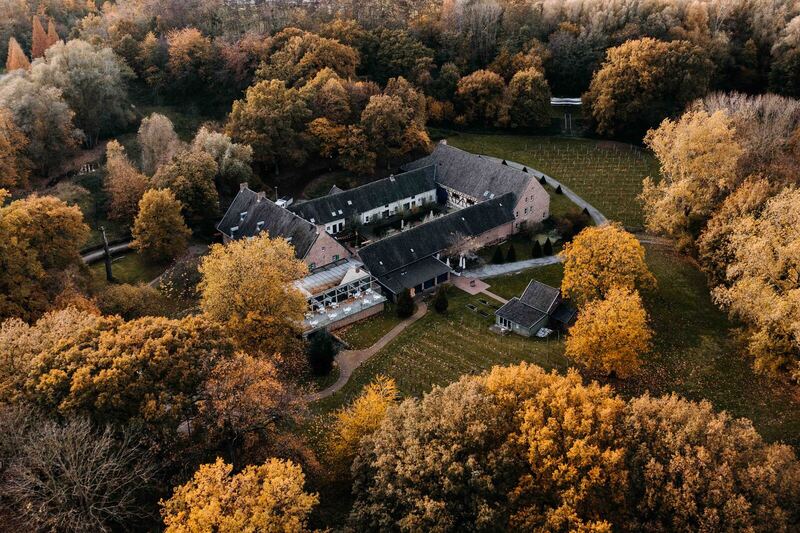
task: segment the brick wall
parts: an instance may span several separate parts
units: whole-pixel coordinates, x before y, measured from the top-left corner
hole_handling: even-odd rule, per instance
[[[336,260],[350,257],[349,251],[326,232],[324,226],[317,226],[317,230],[319,235],[315,242],[304,258],[304,261],[310,266],[320,267]]]

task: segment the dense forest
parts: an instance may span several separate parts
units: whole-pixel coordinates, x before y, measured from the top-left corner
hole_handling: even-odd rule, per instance
[[[757,373],[792,391],[800,384],[800,191],[800,5],[791,0],[283,0],[246,2],[234,0],[0,0],[0,57],[8,57],[0,77],[0,469],[0,530],[83,531],[327,531],[793,531],[800,527],[800,465],[793,447],[761,437],[750,421],[675,394],[657,397],[624,389],[624,379],[638,371],[656,336],[642,296],[657,289],[640,239],[615,222],[585,229],[587,216],[573,213],[558,223],[575,229],[559,250],[564,264],[561,288],[580,309],[580,318],[564,345],[565,355],[585,371],[547,372],[529,363],[501,366],[404,399],[393,379],[379,375],[323,419],[308,400],[314,375],[331,371],[335,349],[329,336],[303,340],[299,326],[308,302],[292,284],[309,272],[287,240],[268,236],[213,245],[215,224],[239,188],[300,191],[314,174],[335,170],[361,181],[395,171],[399,164],[429,152],[436,130],[524,134],[550,133],[554,120],[550,97],[581,97],[587,137],[631,143],[655,157],[660,171],[644,180],[639,197],[647,232],[663,237],[702,269],[714,304],[737,324],[736,341]],[[81,258],[99,230],[85,215],[98,212],[147,265],[154,266],[161,284],[97,283]],[[91,191],[71,180],[89,154],[102,161],[101,184]],[[202,120],[188,126],[166,116],[175,108]],[[440,316],[448,313],[447,293],[441,290],[430,304]],[[513,246],[505,253],[497,262],[516,260]],[[544,253],[536,239],[533,258]]]

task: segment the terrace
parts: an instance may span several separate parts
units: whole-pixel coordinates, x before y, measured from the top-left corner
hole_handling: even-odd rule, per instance
[[[363,267],[361,262],[351,259],[344,259],[315,270],[308,276],[296,282],[295,286],[308,297],[309,309],[305,316],[304,325],[307,333],[325,328],[340,327],[374,314],[380,313],[387,299],[381,294],[377,282]]]

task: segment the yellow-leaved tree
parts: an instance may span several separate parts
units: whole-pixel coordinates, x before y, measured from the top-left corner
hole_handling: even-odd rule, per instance
[[[181,211],[181,204],[170,190],[166,189],[158,190],[153,189],[146,191],[139,202],[139,209],[132,228],[133,241],[131,245],[146,257],[153,261],[164,262],[175,258],[186,249],[191,232],[185,223]]]
[[[519,439],[526,449],[530,470],[529,474],[522,476],[511,496],[517,510],[511,518],[512,530],[610,532],[613,528],[609,520],[625,503],[628,473],[625,462],[626,450],[621,441],[620,421],[624,413],[625,402],[614,394],[608,386],[601,386],[595,382],[584,386],[577,372],[571,371],[564,377],[554,378],[525,402],[523,419],[519,432]]]
[[[334,425],[329,441],[329,452],[332,465],[341,473],[349,470],[362,438],[375,432],[379,427],[384,418],[389,407],[397,401],[399,394],[395,381],[390,378],[379,375],[371,382],[351,404],[336,413]]]
[[[25,154],[25,150],[29,143],[28,138],[16,125],[11,114],[8,110],[0,108],[0,187],[25,187],[28,182],[29,170],[31,165]]]
[[[605,299],[589,301],[581,311],[576,322],[570,330],[566,342],[566,355],[592,369],[625,377],[636,371],[640,364],[639,356],[649,351],[653,334],[648,324],[648,316],[637,291],[614,286],[607,294]]]
[[[218,458],[215,463],[202,465],[191,480],[175,489],[173,496],[167,501],[161,500],[163,519],[168,533],[184,533],[206,531],[215,531],[219,533],[232,533],[247,531],[292,533],[306,530],[307,515],[318,502],[318,496],[304,491],[305,477],[300,466],[286,460],[271,459],[262,465],[250,465],[237,475],[232,475],[232,466]]]
[[[199,267],[202,279],[199,285],[202,310],[216,321],[226,324],[242,347],[254,353],[258,352],[279,355],[287,359],[274,361],[283,369],[298,362],[298,345],[296,338],[307,307],[306,298],[292,283],[307,274],[307,265],[296,258],[294,248],[286,239],[270,237],[265,233],[255,238],[237,240],[224,245],[213,245]]]
[[[630,289],[650,289],[656,286],[656,279],[649,270],[645,261],[645,249],[637,239],[617,224],[605,224],[601,226],[586,228],[570,243],[565,244],[562,254],[564,261],[564,273],[561,288],[575,302],[580,305],[597,298],[604,298],[613,287],[620,287]]]
[[[676,121],[665,119],[657,129],[648,132],[644,142],[653,150],[660,164],[661,180],[646,177],[641,195],[647,228],[651,231],[668,235],[678,239],[680,245],[686,245],[696,236],[727,194],[734,190],[740,182],[737,170],[737,164],[743,150],[736,138],[736,132],[731,119],[725,111],[720,110],[710,114],[703,110],[689,110]]]
[[[800,381],[800,358],[798,354],[800,343],[800,240],[800,190],[789,188],[768,200],[759,214],[749,213],[742,216],[732,225],[727,241],[731,254],[723,284],[713,290],[714,300],[736,318],[746,323],[749,336],[748,348],[755,361],[755,369],[770,373],[788,372],[796,381]]]
[[[105,189],[109,197],[109,217],[129,222],[133,220],[138,211],[140,199],[148,188],[149,181],[147,177],[136,169],[129,160],[122,145],[115,140],[111,140],[106,147],[107,165],[107,176],[105,180]]]

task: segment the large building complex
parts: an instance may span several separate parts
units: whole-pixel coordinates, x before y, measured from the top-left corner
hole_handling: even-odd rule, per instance
[[[501,162],[452,147],[442,141],[430,155],[406,165],[404,172],[345,191],[334,187],[328,195],[292,205],[280,205],[243,185],[217,227],[226,242],[233,239],[253,237],[265,232],[274,237],[284,237],[294,245],[297,257],[307,263],[311,271],[309,278],[331,280],[341,274],[342,282],[320,290],[311,280],[304,287],[309,298],[309,329],[343,325],[322,316],[326,305],[339,304],[331,295],[351,301],[347,312],[332,313],[349,321],[366,313],[365,302],[380,303],[386,298],[393,299],[405,289],[416,295],[448,281],[454,268],[461,263],[465,252],[502,240],[529,224],[539,223],[549,216],[549,196],[532,171],[515,169]],[[352,229],[377,226],[400,218],[400,230],[361,246],[346,239]],[[430,214],[416,224],[405,224],[407,216],[430,209]],[[437,216],[433,213],[435,205],[449,212]],[[368,282],[369,293],[360,286]]]

